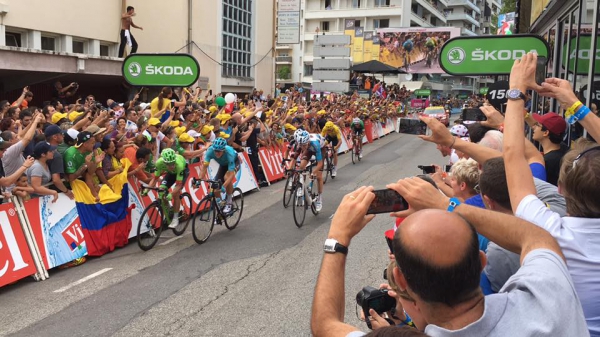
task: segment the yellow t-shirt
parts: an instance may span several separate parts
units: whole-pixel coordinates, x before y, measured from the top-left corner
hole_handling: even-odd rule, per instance
[[[167,111],[171,109],[171,101],[167,98],[163,98],[163,104],[162,109],[158,109],[158,101],[159,103],[158,97],[157,97],[152,100],[150,104],[151,112],[152,116],[155,117],[159,118],[163,115],[158,115],[159,112],[166,107],[167,107]]]

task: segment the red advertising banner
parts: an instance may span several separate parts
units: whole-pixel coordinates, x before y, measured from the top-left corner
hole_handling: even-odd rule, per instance
[[[284,178],[284,171],[281,167],[281,163],[283,159],[283,154],[278,146],[271,146],[269,147],[263,147],[259,148],[259,156],[264,173],[266,177],[269,182],[273,182]]]
[[[20,223],[17,213],[12,204],[2,204],[0,207],[0,287],[36,273],[36,269],[23,232]]]
[[[364,123],[365,127],[365,134],[369,143],[372,143],[373,141],[373,125],[371,121],[367,119]]]

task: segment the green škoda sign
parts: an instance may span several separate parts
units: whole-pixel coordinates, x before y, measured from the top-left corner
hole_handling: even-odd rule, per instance
[[[568,49],[566,43],[563,47],[562,54],[562,65],[565,69],[567,61],[569,59],[568,72],[574,72],[575,66],[575,59],[578,59],[577,64],[577,74],[588,74],[590,63],[592,56],[595,60],[595,73],[596,75],[600,74],[600,42],[598,45],[594,55],[591,55],[591,35],[581,35],[579,42],[579,52],[577,56],[576,47],[576,38],[572,38],[570,42],[570,55],[567,55]]]
[[[430,96],[431,94],[431,90],[429,89],[418,89],[414,91],[414,95],[417,97],[423,97]]]
[[[449,40],[442,48],[439,58],[439,62],[442,69],[449,74],[458,76],[495,75],[499,75],[510,74],[510,72],[515,60],[520,58],[528,52],[534,52],[541,56],[549,56],[549,48],[545,40],[536,35],[524,34],[518,35],[485,36],[477,37],[457,37]]]
[[[484,88],[480,88],[479,93],[482,95],[486,95],[488,93],[489,87],[482,87]]]
[[[200,67],[197,61],[193,56],[186,54],[132,54],[124,60],[122,71],[124,77],[128,83],[134,86],[163,86],[186,87],[192,85],[197,81],[200,74]]]

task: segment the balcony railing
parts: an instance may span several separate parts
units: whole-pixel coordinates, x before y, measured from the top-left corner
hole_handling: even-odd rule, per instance
[[[292,63],[293,59],[291,56],[277,56],[276,58],[276,62],[283,62]]]
[[[443,20],[446,20],[447,14],[438,9],[433,0],[418,0],[417,2],[428,11],[434,14],[439,14],[439,18]]]
[[[418,14],[411,10],[412,15],[415,17],[413,20],[414,21],[422,24],[423,27],[433,27],[433,26],[428,20],[421,17]]]

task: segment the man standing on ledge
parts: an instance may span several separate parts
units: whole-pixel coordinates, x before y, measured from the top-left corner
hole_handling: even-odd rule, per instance
[[[122,14],[122,28],[120,33],[120,37],[121,41],[119,49],[119,58],[123,58],[125,49],[125,45],[128,44],[131,48],[130,54],[136,53],[138,45],[130,30],[131,27],[136,28],[143,30],[143,28],[134,24],[131,18],[136,15],[134,7],[128,5],[126,13]]]

